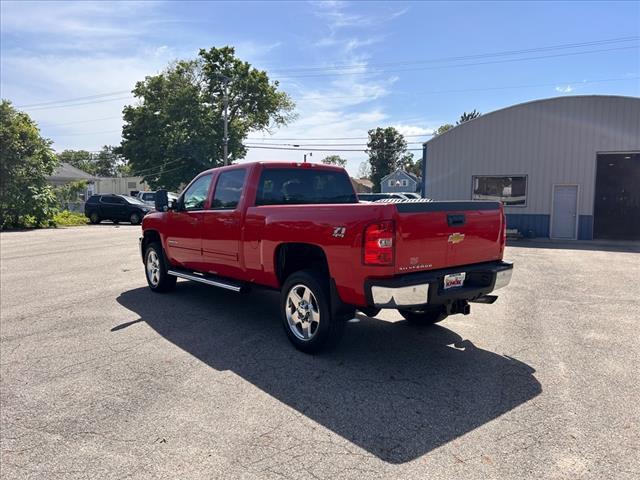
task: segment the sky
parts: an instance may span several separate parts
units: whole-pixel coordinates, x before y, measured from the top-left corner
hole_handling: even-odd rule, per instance
[[[353,176],[366,156],[363,150],[369,128],[392,126],[400,129],[420,157],[420,145],[434,129],[445,123],[454,123],[462,112],[475,109],[484,113],[531,100],[566,95],[602,94],[640,96],[640,2],[293,2],[22,2],[1,1],[0,95],[31,115],[57,152],[66,149],[98,150],[104,145],[119,145],[123,106],[135,103],[130,92],[136,82],[162,71],[173,60],[195,58],[199,49],[232,45],[240,58],[265,71],[296,101],[297,121],[272,133],[253,132],[247,144],[299,144],[291,150],[250,149],[246,160],[300,160],[313,147],[356,151],[335,152],[348,160],[347,168]],[[334,152],[313,151],[312,162]]]

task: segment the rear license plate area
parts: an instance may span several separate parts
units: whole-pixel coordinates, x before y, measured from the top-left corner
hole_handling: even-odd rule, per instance
[[[453,288],[458,288],[463,286],[465,280],[466,274],[465,272],[459,272],[461,273],[456,273],[445,275],[443,281],[443,286],[445,290]]]

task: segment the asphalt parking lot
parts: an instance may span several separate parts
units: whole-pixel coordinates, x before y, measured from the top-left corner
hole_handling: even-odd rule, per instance
[[[508,247],[506,258],[517,262],[513,280],[494,305],[473,305],[471,315],[451,317],[437,327],[422,329],[408,326],[395,311],[373,319],[362,316],[348,324],[344,339],[336,351],[313,357],[294,351],[279,324],[277,292],[259,291],[242,296],[181,280],[174,294],[156,295],[147,290],[137,246],[140,227],[103,225],[77,228],[1,234],[0,418],[1,478],[67,479],[126,478],[358,478],[501,478],[521,479],[640,478],[640,300],[640,247],[569,246],[544,243]]]

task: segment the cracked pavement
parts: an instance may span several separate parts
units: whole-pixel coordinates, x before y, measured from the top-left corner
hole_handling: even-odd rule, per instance
[[[293,350],[278,319],[278,293],[261,290],[242,296],[182,280],[172,294],[156,295],[147,290],[137,244],[140,227],[104,225],[90,227],[1,233],[0,410],[0,477],[10,479],[180,478],[307,479],[395,478],[632,479],[640,477],[640,345],[638,332],[640,248],[628,245],[620,249],[581,244],[576,248],[542,242],[508,246],[505,258],[516,262],[513,280],[494,305],[473,304],[470,316],[455,316],[432,328],[409,327],[395,311],[385,311],[376,320],[360,315],[347,325],[344,339],[335,351],[312,357]]]

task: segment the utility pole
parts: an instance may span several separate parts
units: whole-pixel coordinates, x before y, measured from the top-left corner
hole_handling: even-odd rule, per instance
[[[223,98],[224,106],[223,120],[224,122],[223,145],[223,165],[226,166],[228,165],[228,89],[229,77],[223,76],[224,88],[224,100]]]

